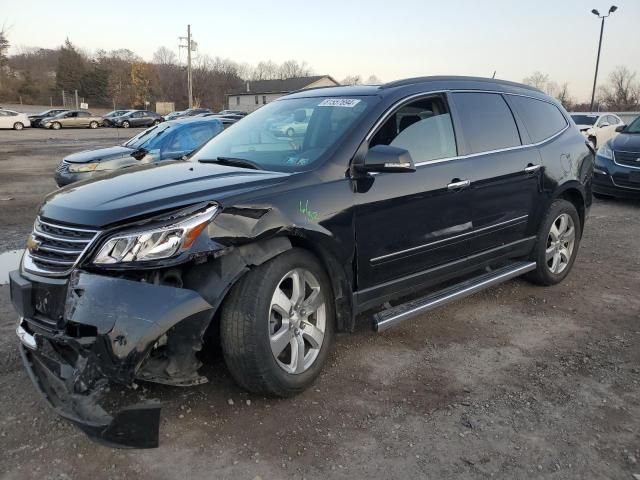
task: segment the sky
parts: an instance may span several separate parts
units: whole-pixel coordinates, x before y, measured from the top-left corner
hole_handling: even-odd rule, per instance
[[[84,0],[63,0],[56,2],[40,0],[0,0],[0,25],[5,24],[14,53],[19,47],[36,46],[56,49],[68,37],[74,44],[87,51],[128,48],[149,61],[159,45],[177,51],[178,37],[184,36],[189,22],[200,53],[232,59],[236,62],[254,64],[262,60],[272,60],[278,63],[291,59],[307,62],[317,74],[329,74],[339,81],[348,75],[359,74],[365,78],[373,74],[386,81],[415,76],[448,74],[490,77],[495,70],[497,78],[520,81],[535,71],[542,71],[559,84],[567,82],[574,100],[587,101],[591,91],[601,21],[589,12],[594,8],[605,14],[613,2],[619,9],[606,20],[598,84],[606,81],[609,72],[618,65],[625,65],[640,74],[640,0],[366,0],[277,0],[180,0],[116,0],[96,2]]]

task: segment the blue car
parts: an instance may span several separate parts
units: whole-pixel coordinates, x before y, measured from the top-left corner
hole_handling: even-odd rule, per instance
[[[161,123],[140,133],[121,145],[93,150],[82,151],[68,156],[62,160],[56,168],[55,177],[56,184],[60,187],[82,180],[89,179],[101,174],[128,167],[167,160],[181,159],[194,151],[224,130],[228,125],[219,119],[211,118],[190,118]]]

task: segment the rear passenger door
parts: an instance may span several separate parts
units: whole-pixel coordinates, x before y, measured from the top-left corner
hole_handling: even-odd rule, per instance
[[[520,131],[511,108],[502,94],[479,92],[457,92],[452,94],[461,133],[458,140],[464,145],[465,155],[469,161],[465,177],[471,184],[472,218],[473,230],[470,243],[470,254],[494,249],[496,258],[518,248],[535,229],[535,210],[542,194],[541,183],[542,168],[539,153],[534,145],[524,146],[529,143],[527,133]]]

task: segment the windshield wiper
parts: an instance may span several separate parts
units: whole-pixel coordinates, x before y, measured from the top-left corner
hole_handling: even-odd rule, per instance
[[[224,165],[241,167],[242,168],[248,168],[258,170],[262,170],[262,167],[256,163],[246,159],[229,157],[218,157],[215,159],[203,159],[198,161],[201,163],[218,163]]]

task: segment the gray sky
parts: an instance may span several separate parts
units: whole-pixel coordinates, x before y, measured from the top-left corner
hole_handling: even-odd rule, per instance
[[[605,13],[613,2],[600,0],[439,0],[376,0],[358,1],[338,0],[305,1],[279,0],[275,2],[252,0],[183,0],[179,2],[166,0],[116,0],[98,2],[74,0],[55,2],[48,0],[0,0],[0,23],[10,28],[9,39],[14,47],[27,46],[58,47],[68,35],[73,43],[86,50],[129,48],[149,61],[154,51],[162,44],[177,51],[178,36],[185,34],[187,22],[191,24],[200,52],[253,64],[261,60],[280,62],[289,59],[306,60],[318,74],[330,74],[339,80],[350,74],[376,75],[386,81],[412,76],[442,74],[490,76],[497,69],[497,77],[519,81],[537,70],[547,73],[557,83],[569,82],[570,93],[577,100],[586,100],[591,91],[600,22],[590,11],[594,7]],[[640,0],[612,0],[620,8],[606,22],[600,73],[602,82],[616,65],[625,65],[640,74]]]

